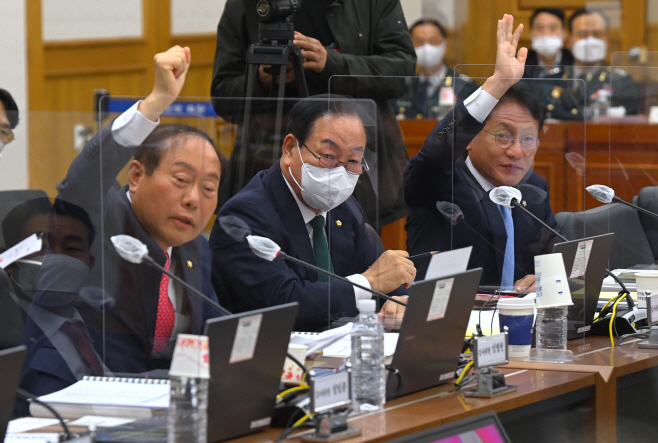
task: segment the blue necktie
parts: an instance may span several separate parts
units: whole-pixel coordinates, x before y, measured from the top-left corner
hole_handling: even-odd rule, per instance
[[[514,279],[514,228],[513,221],[510,209],[499,205],[499,209],[502,216],[507,234],[507,238],[501,281],[501,289],[508,290],[513,289]]]

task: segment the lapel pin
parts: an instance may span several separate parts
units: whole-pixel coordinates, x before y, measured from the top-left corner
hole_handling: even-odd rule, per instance
[[[188,260],[187,263],[187,267],[191,269],[192,267],[193,269],[193,265],[192,261]]]
[[[523,200],[522,203],[523,207],[526,207],[527,204],[525,200]]]
[[[342,226],[342,222],[339,220],[338,219],[335,223],[337,227],[341,227]]]

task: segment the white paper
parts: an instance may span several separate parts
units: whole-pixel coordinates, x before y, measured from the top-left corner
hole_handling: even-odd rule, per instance
[[[579,241],[572,269],[571,271],[570,278],[574,278],[584,276],[590,256],[593,243],[593,240],[588,240],[584,241]]]
[[[178,334],[169,373],[170,375],[188,377],[210,378],[209,363],[209,341],[207,336],[188,334]]]
[[[149,383],[114,381],[97,381],[84,379],[64,389],[38,398],[42,401],[48,403],[89,404],[90,399],[94,399],[94,405],[103,406],[139,406],[151,408],[169,408],[170,383]]]
[[[41,428],[58,424],[60,420],[54,419],[45,418],[23,417],[25,418],[20,418],[10,421],[7,428],[7,433],[18,433],[25,432]]]
[[[262,320],[262,313],[241,318],[238,323],[230,358],[229,363],[233,364],[238,362],[252,359],[255,351],[255,347],[258,339],[259,331]]]
[[[535,267],[536,289],[536,301],[537,307],[543,308],[548,307],[569,306],[573,304],[564,265],[563,258],[561,253],[554,253],[535,256],[534,261]]]
[[[29,433],[27,434],[7,434],[5,438],[4,443],[22,443],[26,442],[31,443],[59,443],[59,433]]]
[[[323,351],[323,356],[328,357],[345,358],[351,356],[351,335],[347,335],[336,342],[327,347]],[[384,352],[386,358],[394,354],[399,336],[399,333],[392,333],[384,333]]]
[[[297,344],[307,346],[308,348],[306,355],[312,354],[326,348],[331,344],[350,334],[352,326],[351,322],[343,326],[318,333],[294,332],[291,333],[290,344]]]
[[[90,415],[86,415],[73,422],[69,423],[69,426],[74,426],[87,427],[93,424],[97,426],[108,427],[117,426],[136,421],[133,419],[122,418],[116,417],[111,417]]]
[[[440,280],[436,282],[435,288],[429,310],[428,312],[427,321],[431,321],[444,318],[454,282],[454,278],[449,278],[451,279]]]
[[[42,250],[42,240],[35,234],[32,235],[23,240],[11,248],[1,254],[0,255],[0,267],[4,269],[5,267],[26,256]]]
[[[425,280],[440,278],[445,276],[452,275],[466,271],[472,250],[472,245],[464,248],[434,254],[431,259],[426,273]]]

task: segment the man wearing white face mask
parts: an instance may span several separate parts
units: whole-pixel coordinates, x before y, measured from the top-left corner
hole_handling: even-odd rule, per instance
[[[543,78],[549,75],[556,75],[564,72],[564,66],[574,65],[574,58],[569,49],[563,47],[565,36],[564,24],[565,16],[561,9],[553,8],[540,8],[534,11],[530,19],[530,36],[533,48],[529,50],[524,73],[524,78]]]
[[[405,251],[387,251],[380,255],[363,222],[363,212],[352,195],[360,175],[369,169],[364,157],[366,135],[360,110],[352,99],[323,97],[303,99],[292,108],[281,159],[267,170],[259,172],[245,187],[221,208],[210,237],[210,244],[213,256],[212,271],[213,286],[220,291],[220,303],[232,312],[241,312],[296,301],[299,305],[295,330],[316,331],[341,317],[357,315],[357,299],[371,298],[371,294],[340,281],[333,280],[297,264],[279,259],[270,262],[255,256],[243,238],[236,238],[222,229],[219,221],[226,216],[238,217],[248,224],[252,234],[271,238],[289,255],[344,276],[357,283],[385,293],[402,296],[415,278],[415,268]],[[385,313],[399,314],[403,308],[388,301],[381,310]]]
[[[637,113],[640,94],[636,83],[629,74],[618,68],[612,68],[605,63],[608,50],[608,40],[609,18],[600,10],[583,8],[574,12],[569,20],[569,34],[568,45],[574,56],[574,65],[566,68],[563,72],[550,75],[546,78],[556,80],[540,84],[545,108],[549,117],[564,120],[582,120],[588,108],[601,97],[610,97],[608,105],[615,107],[623,106],[627,115]],[[575,82],[565,82],[564,79],[577,79],[583,81]]]
[[[416,52],[419,75],[405,95],[397,99],[390,100],[399,120],[408,118],[421,119],[434,119],[442,117],[448,109],[452,109],[455,99],[464,100],[477,89],[478,85],[463,74],[455,75],[454,70],[444,63],[447,44],[447,33],[444,27],[436,20],[429,18],[424,18],[417,21],[409,29]]]

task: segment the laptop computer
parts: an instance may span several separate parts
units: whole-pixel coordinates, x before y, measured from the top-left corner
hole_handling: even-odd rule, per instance
[[[289,341],[298,309],[298,303],[291,303],[209,320],[206,324],[205,333],[209,338],[209,350],[211,379],[209,384],[208,409],[208,442],[221,441],[258,431],[268,427],[273,413]]]
[[[3,381],[0,384],[0,439],[4,441],[8,423],[12,415],[17,390],[19,383],[23,365],[26,354],[26,346],[18,346],[0,351],[0,379]]]
[[[444,443],[467,442],[498,443],[510,443],[510,440],[495,412],[490,411],[485,413],[456,422],[448,424],[432,429],[402,437],[391,441],[391,443]]]
[[[573,305],[569,307],[567,316],[568,324],[567,339],[583,338],[590,329],[592,325],[606,270],[614,239],[614,232],[601,235],[555,244],[553,252],[562,254],[572,297]]]
[[[387,382],[387,398],[393,398],[442,384],[453,377],[457,367],[476,293],[482,272],[481,267],[460,273],[430,280],[419,281],[412,285],[403,320],[400,328],[398,341],[391,363],[401,374],[402,383],[398,387],[398,377],[390,371]]]

